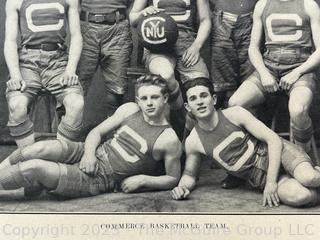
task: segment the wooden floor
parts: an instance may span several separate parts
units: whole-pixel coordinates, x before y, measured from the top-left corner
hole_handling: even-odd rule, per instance
[[[177,213],[181,212],[185,213],[187,212],[194,213],[198,212],[219,213],[274,213],[278,214],[283,213],[320,213],[320,207],[306,208],[292,208],[283,205],[277,208],[267,208],[261,206],[262,194],[258,192],[254,192],[245,186],[232,190],[225,190],[220,188],[220,181],[225,177],[225,173],[221,170],[215,169],[211,169],[209,164],[205,162],[202,168],[200,178],[197,189],[193,192],[188,200],[178,201],[171,199],[169,191],[152,192],[131,194],[117,193],[110,193],[88,198],[76,199],[61,199],[44,193],[40,196],[34,199],[25,199],[21,191],[0,191],[0,212],[20,213],[33,212],[69,212],[73,213],[78,212],[91,212],[95,213],[118,212],[172,212]],[[0,159],[2,160],[14,150],[15,146],[0,146]]]

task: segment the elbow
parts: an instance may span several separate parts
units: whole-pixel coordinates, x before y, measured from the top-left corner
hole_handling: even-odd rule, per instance
[[[138,26],[138,19],[140,19],[136,17],[136,13],[130,13],[129,16],[129,21],[131,26],[135,28]]]

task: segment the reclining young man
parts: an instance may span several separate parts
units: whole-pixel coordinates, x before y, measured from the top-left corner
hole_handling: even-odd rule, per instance
[[[85,143],[68,142],[60,140],[55,140],[38,142],[22,149],[18,149],[5,159],[0,165],[0,189],[4,190],[17,189],[22,187],[41,186],[52,193],[68,197],[85,197],[114,191],[118,186],[125,192],[160,189],[171,189],[176,186],[180,177],[180,166],[181,144],[175,133],[166,120],[164,111],[168,98],[168,89],[167,82],[158,75],[147,75],[139,78],[135,87],[137,104],[132,102],[124,104],[118,108],[114,114],[91,131],[87,137]],[[114,130],[117,130],[112,138],[103,143],[101,139]]]
[[[210,158],[229,173],[245,180],[253,187],[257,189],[263,190],[263,205],[278,206],[280,202],[293,206],[310,206],[318,203],[318,194],[317,189],[320,185],[320,174],[319,167],[313,167],[309,156],[299,147],[281,138],[246,110],[238,106],[225,109],[221,111],[215,109],[216,97],[213,93],[211,84],[205,79],[197,79],[185,83],[185,88],[187,100],[186,107],[194,116],[197,121],[195,126],[186,140],[185,147],[187,156],[186,165],[183,175],[177,187],[172,192],[172,197],[177,200],[187,198],[191,191],[195,188],[197,175],[201,161],[200,154],[204,154]]]

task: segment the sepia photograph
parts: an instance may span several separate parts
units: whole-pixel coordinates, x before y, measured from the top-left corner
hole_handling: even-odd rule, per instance
[[[138,238],[211,239],[215,237],[223,239],[318,239],[320,232],[320,87],[320,0],[1,0],[0,5],[0,239],[127,239]]]

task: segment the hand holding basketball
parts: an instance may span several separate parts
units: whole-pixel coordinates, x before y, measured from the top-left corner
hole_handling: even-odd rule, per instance
[[[164,9],[160,9],[156,7],[152,6],[150,6],[146,8],[141,11],[141,14],[144,16],[156,14],[162,11],[164,11]]]

